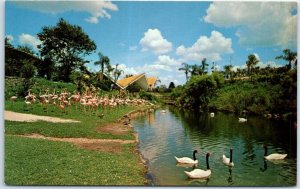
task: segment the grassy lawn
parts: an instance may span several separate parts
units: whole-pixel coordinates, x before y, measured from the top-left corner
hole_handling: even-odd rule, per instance
[[[48,141],[40,139],[34,139],[11,136],[5,136],[5,183],[8,185],[144,185],[145,179],[143,176],[143,165],[139,164],[140,160],[133,144],[122,145],[123,151],[119,154],[104,153],[96,151],[91,151],[77,148],[70,143],[62,142]]]
[[[58,118],[72,119],[77,120],[82,122],[78,123],[53,123],[40,121],[38,122],[21,122],[5,121],[5,134],[23,134],[38,133],[46,136],[61,137],[74,137],[97,138],[120,139],[134,139],[132,132],[127,135],[114,135],[106,133],[102,133],[96,132],[96,128],[115,121],[120,118],[127,113],[138,108],[133,106],[127,106],[116,108],[111,111],[107,110],[99,112],[104,114],[104,118],[100,118],[88,111],[85,114],[83,111],[77,110],[73,107],[69,110],[67,114],[62,112],[61,110],[56,107],[55,109],[49,106],[48,112],[43,109],[39,104],[35,104],[32,108],[30,107],[26,107],[24,102],[17,102],[13,103],[8,100],[5,105],[5,110],[9,110],[22,113],[29,113],[38,115],[60,117]]]
[[[36,133],[51,137],[84,138],[115,139],[134,140],[133,130],[123,135],[115,135],[108,133],[97,132],[95,128],[103,126],[108,123],[114,122],[130,111],[145,108],[145,107],[126,106],[117,108],[111,111],[107,111],[100,110],[99,113],[103,113],[105,117],[101,118],[89,112],[85,113],[72,107],[67,113],[62,113],[60,109],[51,107],[46,112],[40,104],[36,104],[32,107],[27,107],[23,101],[12,102],[6,100],[4,109],[22,113],[26,113],[70,119],[81,121],[80,123],[53,123],[41,121],[35,122],[23,122],[5,121],[5,183],[8,185],[144,185],[146,182],[144,175],[145,168],[141,163],[139,155],[135,150],[135,144],[122,144],[122,149],[121,153],[112,153],[99,151],[95,151],[79,148],[72,143],[42,140],[44,139],[35,139],[11,136],[17,134],[27,134]]]

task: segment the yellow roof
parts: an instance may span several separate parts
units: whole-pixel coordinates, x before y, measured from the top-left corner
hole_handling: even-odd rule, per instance
[[[147,78],[147,82],[150,87],[150,85],[154,86],[154,85],[157,80],[157,78],[153,77],[149,77],[151,78]]]
[[[137,80],[142,76],[144,75],[144,73],[142,74],[136,75],[126,78],[122,79],[117,81],[117,84],[121,86],[123,88],[125,88],[129,85]]]

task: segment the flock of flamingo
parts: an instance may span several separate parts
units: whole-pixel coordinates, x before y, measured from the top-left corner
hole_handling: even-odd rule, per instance
[[[29,107],[33,108],[32,104],[40,103],[44,110],[48,112],[49,107],[52,107],[53,112],[55,108],[59,108],[62,112],[66,113],[71,106],[74,105],[77,111],[79,105],[81,110],[85,112],[90,111],[88,112],[93,112],[93,111],[97,113],[100,108],[104,111],[107,109],[110,111],[115,108],[120,106],[133,105],[138,105],[147,104],[151,105],[151,103],[146,100],[142,99],[133,99],[111,96],[110,99],[108,95],[100,96],[95,92],[86,91],[82,94],[79,92],[69,93],[66,89],[62,90],[60,94],[56,94],[54,89],[53,93],[50,93],[48,88],[45,90],[45,94],[39,94],[37,97],[35,94],[31,93],[31,89],[29,89],[28,94],[25,98],[25,104]],[[14,102],[19,98],[17,96],[13,96],[9,99]],[[103,117],[103,114],[98,115]]]

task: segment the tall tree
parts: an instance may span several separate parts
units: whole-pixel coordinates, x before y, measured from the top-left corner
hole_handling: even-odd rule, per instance
[[[246,64],[248,68],[248,72],[251,77],[253,69],[255,66],[259,61],[255,55],[254,54],[250,54],[248,57],[248,61],[247,59]]]
[[[202,75],[202,71],[201,67],[195,64],[196,65],[192,65],[190,68],[192,69],[190,69],[191,75]]]
[[[81,27],[76,25],[72,25],[63,19],[61,18],[57,24],[54,27],[48,26],[43,27],[41,32],[37,34],[38,38],[43,43],[37,47],[40,49],[41,55],[44,59],[49,59],[56,64],[55,65],[59,71],[57,73],[58,79],[64,81],[69,82],[71,73],[83,62],[85,62],[83,59],[85,56],[91,54],[96,48],[96,44],[91,40],[87,34],[85,34]]]
[[[288,63],[287,68],[290,69],[291,69],[292,66],[291,65],[292,61],[296,61],[297,57],[297,52],[293,52],[289,49],[285,49],[284,51],[283,49],[283,55],[277,56],[276,59],[282,59],[288,61]]]
[[[174,82],[170,82],[168,89],[174,89],[175,87],[175,86]]]
[[[201,66],[202,74],[201,75],[208,73],[207,72],[207,68],[209,65],[210,64],[206,63],[207,59],[205,58],[203,58],[201,62]]]
[[[180,71],[184,71],[184,72],[186,76],[186,81],[188,81],[188,74],[190,71],[190,65],[189,65],[186,63],[182,63],[182,66],[184,66],[178,69]]]
[[[110,64],[106,64],[106,71],[105,72],[107,76],[111,76],[111,74],[114,70],[116,68],[113,68]]]
[[[122,73],[124,73],[124,71],[120,69],[118,69],[118,65],[120,64],[116,64],[116,68],[115,68],[113,73],[115,82],[116,82]]]
[[[231,65],[225,65],[224,68],[225,74],[227,78],[231,78],[231,74],[233,66]]]
[[[103,55],[100,51],[98,54],[99,58],[99,61],[97,61],[93,64],[98,65],[100,65],[101,68],[99,74],[100,72],[100,81],[101,81],[103,80],[104,68],[105,65],[109,65],[110,63],[110,61],[108,57]]]

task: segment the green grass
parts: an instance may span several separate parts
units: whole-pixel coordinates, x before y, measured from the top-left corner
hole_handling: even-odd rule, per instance
[[[116,135],[105,133],[97,132],[95,128],[114,122],[130,111],[138,109],[143,109],[146,107],[127,106],[116,108],[111,111],[105,110],[99,110],[98,114],[103,113],[105,117],[101,118],[90,112],[84,112],[79,109],[76,110],[74,106],[67,113],[63,113],[60,109],[51,107],[47,111],[38,103],[28,107],[23,101],[12,102],[6,100],[4,109],[22,113],[26,113],[70,119],[81,121],[80,123],[54,123],[41,121],[35,122],[23,122],[5,121],[5,183],[8,185],[144,185],[146,181],[144,174],[145,169],[141,163],[139,155],[135,150],[135,144],[130,144],[122,145],[122,153],[119,154],[81,149],[70,143],[18,137],[11,135],[38,133],[46,136],[59,137],[117,139],[132,140],[135,138],[132,131],[123,135]]]
[[[143,175],[143,168],[141,164],[139,164],[139,157],[134,148],[134,144],[123,145],[123,151],[119,154],[104,153],[95,151],[91,151],[77,148],[70,143],[62,142],[48,141],[40,139],[34,139],[11,136],[5,136],[5,167],[4,180],[7,185],[144,185],[146,181]]]
[[[49,106],[48,112],[44,110],[42,106],[38,104],[34,104],[31,109],[31,107],[26,107],[26,104],[22,101],[18,101],[14,103],[10,101],[6,101],[5,105],[5,109],[17,112],[24,113],[29,113],[38,115],[51,116],[68,119],[72,119],[77,120],[82,122],[78,123],[53,123],[40,121],[38,122],[21,122],[5,121],[5,134],[24,134],[37,133],[42,134],[46,136],[61,137],[74,137],[97,138],[122,139],[134,139],[132,132],[126,135],[114,135],[106,133],[98,133],[95,128],[103,126],[108,123],[114,122],[130,111],[137,109],[137,107],[131,106],[127,106],[116,108],[111,111],[107,110],[103,111],[103,110],[98,113],[104,113],[104,117],[100,118],[94,114],[88,111],[85,113],[78,109],[77,111],[74,106],[69,110],[68,114],[60,112],[62,111],[56,107],[53,112],[51,111],[53,107]]]

